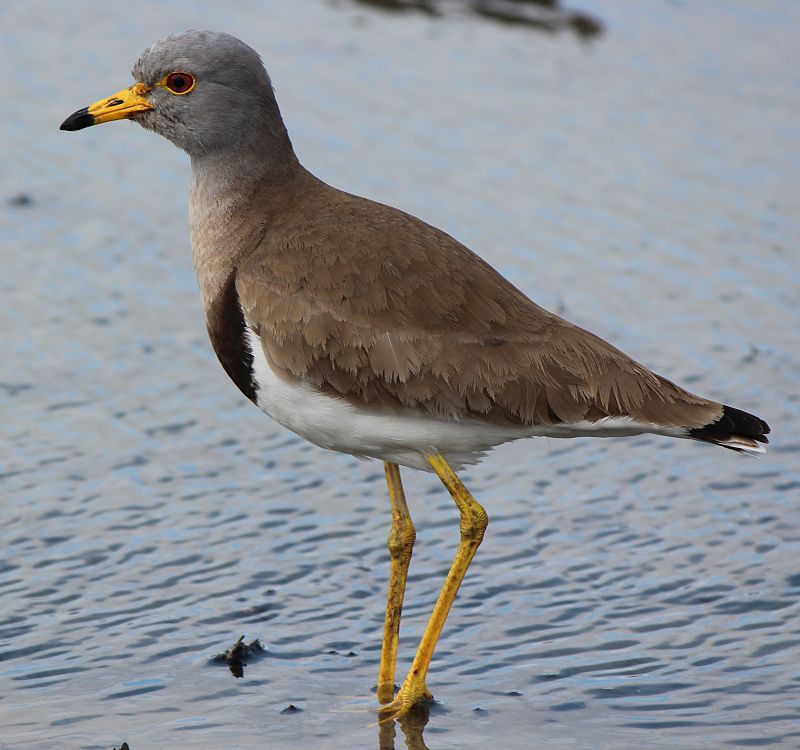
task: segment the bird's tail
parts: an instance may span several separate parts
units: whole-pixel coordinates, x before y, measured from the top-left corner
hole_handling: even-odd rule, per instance
[[[698,440],[715,444],[735,451],[753,454],[766,453],[765,445],[769,442],[766,436],[770,431],[769,425],[762,419],[746,412],[729,406],[723,406],[723,413],[721,417],[709,424],[689,431],[689,437]]]

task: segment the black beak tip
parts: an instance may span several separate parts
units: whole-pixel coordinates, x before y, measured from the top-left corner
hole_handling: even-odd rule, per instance
[[[95,120],[94,116],[88,113],[88,108],[83,108],[70,115],[61,125],[59,130],[72,131],[80,130],[95,124]]]

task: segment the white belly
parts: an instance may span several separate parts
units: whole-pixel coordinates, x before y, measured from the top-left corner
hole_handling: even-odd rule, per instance
[[[558,437],[635,435],[645,432],[666,432],[651,425],[641,425],[628,418],[607,418],[594,423],[564,424],[542,427],[492,425],[477,420],[447,421],[416,413],[411,409],[383,412],[354,405],[344,399],[323,394],[311,385],[286,378],[273,371],[264,353],[260,339],[247,327],[247,337],[253,356],[253,374],[258,387],[257,404],[261,410],[285,427],[318,446],[364,458],[374,458],[414,468],[431,471],[425,456],[441,452],[454,468],[477,462],[487,451],[500,444],[525,437],[539,436]],[[680,436],[674,430],[669,435]]]

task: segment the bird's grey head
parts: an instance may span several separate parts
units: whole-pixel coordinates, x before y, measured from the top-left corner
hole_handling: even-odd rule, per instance
[[[145,50],[133,68],[134,85],[75,113],[62,124],[62,129],[75,130],[115,119],[131,119],[167,138],[195,158],[222,151],[247,150],[256,143],[272,152],[272,158],[293,157],[292,149],[275,100],[270,79],[258,54],[242,41],[228,34],[208,31],[188,31],[170,35],[156,42]]]

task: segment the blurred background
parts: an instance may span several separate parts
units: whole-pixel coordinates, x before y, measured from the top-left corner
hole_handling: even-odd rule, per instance
[[[754,412],[772,424],[772,450],[758,461],[706,446],[652,436],[612,441],[528,441],[503,447],[464,477],[490,514],[490,529],[453,610],[428,678],[439,703],[394,741],[418,748],[718,748],[799,746],[800,720],[800,459],[800,226],[800,5],[790,0],[566,0],[562,3],[311,0],[300,2],[10,2],[0,5],[0,57],[4,107],[0,143],[0,403],[2,407],[0,470],[0,748],[152,748],[389,748],[392,732],[378,734],[373,710],[388,564],[385,542],[390,518],[382,467],[310,447],[254,410],[227,380],[207,343],[187,232],[188,160],[167,142],[125,121],[72,134],[57,130],[66,115],[130,84],[132,63],[151,41],[184,28],[224,29],[261,52],[298,154],[310,171],[337,186],[399,207],[445,229],[478,252],[539,303],[588,328],[689,389]],[[404,674],[455,548],[458,520],[450,499],[431,476],[403,473],[418,533],[402,630],[399,672]],[[238,681],[212,658],[244,634],[267,648]]]

